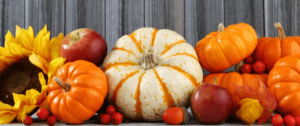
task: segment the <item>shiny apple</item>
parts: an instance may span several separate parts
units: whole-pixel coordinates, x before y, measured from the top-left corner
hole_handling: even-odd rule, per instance
[[[89,61],[100,67],[107,53],[107,44],[105,40],[102,36],[102,35],[95,31],[91,29],[87,28],[81,28],[73,31],[68,34],[63,40],[61,44],[60,51],[60,55],[65,58],[66,58],[66,62],[72,62],[78,60],[84,60]]]
[[[219,124],[227,120],[231,113],[233,101],[231,96],[227,89],[217,85],[210,83],[208,83],[204,82],[203,84],[196,88],[191,97],[190,106],[194,117],[202,124]]]

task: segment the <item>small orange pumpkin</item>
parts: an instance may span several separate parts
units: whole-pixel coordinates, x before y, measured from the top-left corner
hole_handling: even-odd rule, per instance
[[[219,30],[215,32],[212,32],[198,42],[195,48],[201,65],[203,68],[210,72],[220,72],[238,63],[247,57],[252,54],[256,47],[257,43],[257,35],[253,27],[246,23],[238,23],[240,24],[231,25],[226,28],[226,30],[222,24],[219,25]]]
[[[105,75],[103,71],[98,67],[92,63],[87,61],[81,60],[76,60],[78,61],[68,63],[63,65],[57,72],[55,77],[53,77],[51,81],[48,85],[48,101],[50,105],[51,110],[54,116],[61,121],[72,124],[78,124],[82,123],[90,118],[99,110],[102,105],[107,94],[107,80]]]
[[[292,36],[285,37],[285,34],[283,29],[280,23],[276,21],[275,26],[278,30],[279,37],[262,37],[258,39],[257,47],[256,48],[253,55],[254,59],[259,61],[263,61],[266,65],[266,70],[269,72],[273,67],[276,61],[283,57],[290,55],[300,54],[300,37],[298,36],[290,37]]]
[[[264,73],[262,74],[250,74],[246,73],[242,74],[235,72],[230,72],[228,73],[211,73],[205,76],[203,82],[215,83],[214,80],[215,77],[216,79],[216,84],[218,85],[226,88],[232,96],[233,100],[233,110],[234,114],[238,109],[239,107],[238,103],[241,99],[236,95],[235,90],[233,83],[239,86],[243,86],[243,84],[244,84],[250,87],[255,90],[258,90],[260,86],[259,81],[259,80],[264,83],[266,84],[268,75]]]
[[[280,59],[275,63],[273,68],[270,72],[268,76],[268,80],[267,83],[270,89],[271,94],[277,99],[278,103],[276,110],[283,115],[285,115],[289,114],[294,116],[298,115],[299,117],[300,113],[300,61],[300,54],[297,55],[292,55],[284,57]]]

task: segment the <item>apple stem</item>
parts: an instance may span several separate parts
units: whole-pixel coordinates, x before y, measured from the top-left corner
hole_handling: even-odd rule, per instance
[[[219,25],[218,31],[219,33],[224,31],[225,29],[224,25],[221,23]]]
[[[58,77],[54,76],[53,78],[55,82],[65,90],[65,92],[68,92],[69,91],[71,86],[68,82],[66,83],[65,83]]]
[[[274,22],[275,28],[277,28],[280,40],[284,39],[285,38],[285,34],[281,24],[280,22],[276,22],[275,24]]]
[[[142,65],[142,67],[146,69],[146,70],[151,68],[155,67],[158,63],[155,62],[153,56],[153,51],[149,50],[147,51],[146,51],[144,56],[140,64]]]

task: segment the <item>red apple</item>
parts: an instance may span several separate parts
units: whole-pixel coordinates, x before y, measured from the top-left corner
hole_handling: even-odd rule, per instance
[[[202,124],[219,124],[227,120],[227,119],[230,115],[232,110],[232,103],[233,105],[232,97],[226,88],[210,83],[204,82],[202,85],[198,86],[196,90],[193,93],[191,97],[190,107],[195,118]]]
[[[80,28],[69,33],[63,40],[61,44],[60,51],[60,55],[65,58],[66,58],[66,62],[72,62],[78,60],[84,60],[89,61],[100,67],[107,53],[107,44],[105,40],[100,34],[93,30],[88,28]]]

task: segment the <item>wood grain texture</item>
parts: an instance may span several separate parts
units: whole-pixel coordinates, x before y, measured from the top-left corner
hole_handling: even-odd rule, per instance
[[[1,38],[0,36],[1,42],[1,46],[3,46],[5,41],[5,34],[6,36],[8,29],[12,34],[14,36],[15,36],[15,32],[16,26],[17,25],[24,28],[25,24],[25,19],[24,21],[25,13],[25,1],[23,0],[1,0],[0,3],[2,8],[1,9]]]
[[[148,27],[153,27],[157,29],[168,29],[173,30],[182,35],[183,37],[184,35],[184,1],[182,0],[145,0],[145,26]]]
[[[224,24],[224,1],[222,0],[185,0],[185,38],[187,42],[191,43],[194,48],[198,41],[205,37],[205,36],[211,32],[219,30],[218,29],[219,22]],[[209,73],[207,71],[203,69],[203,74],[205,75]]]
[[[224,6],[225,20],[225,26],[232,25],[230,24],[235,24],[243,22],[250,24],[256,31],[258,37],[263,37],[264,35],[264,20],[263,16],[264,12],[263,7],[263,1],[261,0],[243,0],[245,1],[237,0],[225,0]]]
[[[139,28],[141,28],[145,26],[144,23],[144,19],[145,11],[144,7],[145,5],[144,0],[123,0],[122,3],[122,8],[121,12],[122,18],[121,20],[122,24],[122,35],[130,34],[134,31]]]
[[[264,11],[265,31],[265,36],[269,37],[273,37],[278,36],[278,32],[274,26],[274,23],[277,22],[281,22],[282,25],[285,32],[286,36],[290,36],[299,35],[300,29],[297,29],[299,24],[299,10],[298,8],[300,7],[298,3],[300,2],[297,0],[264,0],[264,7],[265,13]]]
[[[105,0],[66,0],[66,20],[65,24],[66,30],[66,34],[67,34],[74,30],[81,28],[90,28],[100,33],[104,38],[106,34],[105,30],[106,28],[105,24],[106,20],[105,21],[106,15],[105,13],[106,9]]]
[[[35,35],[46,25],[47,25],[47,29],[51,34],[51,38],[54,37],[58,36],[59,33],[63,33],[65,36],[65,0],[26,0],[25,5],[25,26],[26,30],[30,25],[33,28]]]
[[[118,39],[122,36],[122,1],[118,0],[107,0],[105,1],[106,9],[106,26],[106,30],[105,38],[107,43],[108,49],[108,53],[109,53],[115,44]]]

